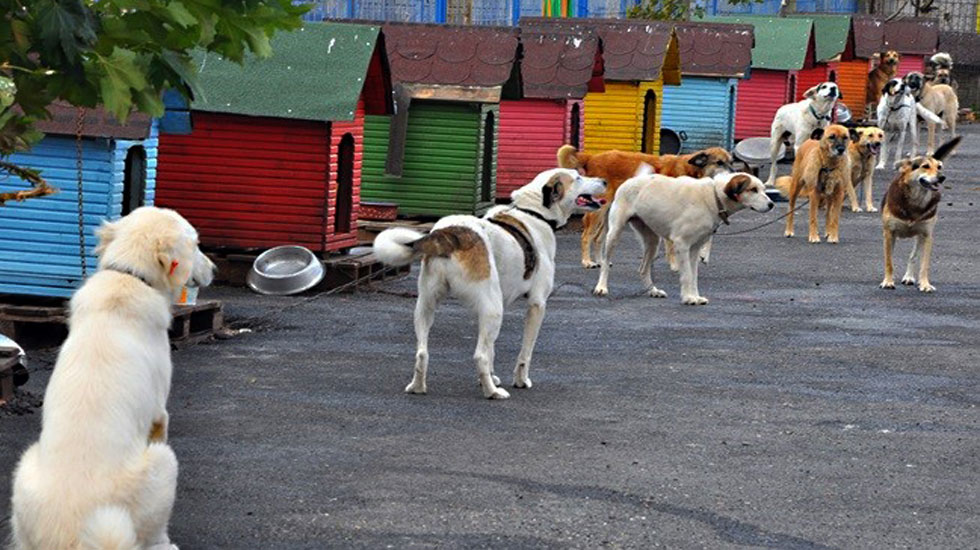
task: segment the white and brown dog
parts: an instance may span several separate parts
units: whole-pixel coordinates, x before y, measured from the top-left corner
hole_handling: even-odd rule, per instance
[[[447,294],[461,299],[475,310],[478,317],[479,333],[474,357],[484,396],[491,399],[503,399],[509,397],[494,374],[494,347],[501,325],[504,307],[524,295],[528,302],[523,342],[514,372],[513,387],[530,388],[529,368],[532,354],[545,311],[546,303],[554,285],[556,242],[554,230],[565,224],[573,212],[579,209],[590,211],[599,209],[600,203],[593,197],[605,193],[606,185],[603,180],[584,177],[574,170],[558,168],[542,172],[530,183],[512,193],[512,205],[494,207],[482,218],[460,215],[447,216],[438,221],[427,236],[405,228],[393,228],[379,234],[374,243],[374,253],[383,263],[396,266],[408,264],[422,257],[415,317],[417,348],[414,375],[405,392],[422,394],[427,392],[428,338],[437,305]]]
[[[771,126],[770,154],[771,158],[771,167],[766,186],[772,186],[775,182],[777,174],[777,160],[781,144],[785,143],[787,147],[793,146],[795,151],[808,139],[815,129],[826,127],[831,121],[831,113],[838,99],[843,97],[837,85],[832,82],[824,82],[806,91],[803,100],[795,103],[784,105],[778,110]]]
[[[764,184],[757,178],[743,172],[698,179],[687,177],[672,178],[658,174],[639,176],[626,181],[618,190],[608,212],[608,228],[601,260],[600,276],[593,293],[599,296],[607,295],[610,260],[620,235],[627,225],[631,226],[643,245],[644,254],[639,273],[650,296],[659,298],[666,297],[666,293],[654,285],[651,266],[663,238],[673,241],[680,267],[681,296],[683,304],[698,305],[708,304],[708,299],[700,295],[698,288],[698,253],[720,224],[727,223],[731,215],[745,208],[765,213],[773,208],[773,202],[766,196]]]
[[[884,86],[877,107],[877,124],[885,133],[881,151],[876,169],[884,169],[887,156],[889,144],[895,142],[894,162],[897,163],[901,157],[906,134],[911,136],[913,155],[918,149],[918,127],[916,114],[923,117],[927,123],[938,124],[946,124],[938,116],[921,105],[916,101],[911,89],[903,80],[897,78],[888,81]]]
[[[106,223],[98,232],[99,269],[70,299],[70,332],[62,347],[45,393],[40,440],[25,451],[14,473],[12,503],[13,548],[19,550],[86,549],[102,548],[173,550],[166,531],[175,497],[178,467],[176,457],[166,442],[168,419],[166,407],[172,372],[168,334],[173,294],[192,279],[199,287],[211,283],[214,265],[199,251],[196,230],[175,211],[143,206],[115,223]]]

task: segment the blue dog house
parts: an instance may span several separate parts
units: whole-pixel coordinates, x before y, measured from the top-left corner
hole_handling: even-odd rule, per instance
[[[737,89],[738,79],[748,76],[751,63],[751,52],[754,42],[754,33],[752,25],[742,25],[707,23],[680,23],[675,26],[681,58],[681,86],[664,87],[661,128],[673,130],[682,136],[681,153],[687,153],[711,147],[723,147],[730,150],[733,146]]]
[[[42,171],[42,175],[58,192],[49,196],[7,203],[0,211],[0,293],[68,298],[83,280],[80,250],[75,127],[79,110],[71,107],[55,106],[51,109],[53,118],[37,125],[47,136],[28,152],[12,155],[9,160],[18,165]],[[86,109],[82,134],[83,194],[83,227],[87,274],[94,272],[97,262],[93,253],[96,243],[94,232],[104,220],[116,219],[140,206],[153,204],[157,157],[157,122],[135,112],[124,126],[100,109]],[[11,178],[4,183],[5,190],[28,189],[30,184]]]

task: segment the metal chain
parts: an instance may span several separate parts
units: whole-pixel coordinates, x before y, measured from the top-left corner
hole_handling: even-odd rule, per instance
[[[87,276],[87,265],[84,224],[83,185],[83,148],[82,137],[85,114],[84,108],[79,107],[76,122],[76,159],[77,181],[78,223],[79,246],[82,280]]]

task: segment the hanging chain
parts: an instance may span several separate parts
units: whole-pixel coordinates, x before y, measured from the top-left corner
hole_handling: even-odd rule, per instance
[[[81,265],[82,280],[87,276],[87,264],[85,240],[84,217],[83,192],[83,148],[82,137],[85,114],[84,108],[79,107],[76,122],[76,159],[77,181],[78,223],[79,249]]]

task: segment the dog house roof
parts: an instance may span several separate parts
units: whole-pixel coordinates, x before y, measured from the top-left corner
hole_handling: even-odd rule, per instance
[[[518,51],[518,28],[503,27],[458,26],[404,23],[385,23],[383,27],[393,81],[397,84],[418,84],[478,87],[491,87],[504,86],[511,78]]]
[[[931,55],[936,53],[939,43],[939,26],[937,20],[926,18],[904,18],[885,23],[884,49],[897,51],[901,54],[918,55]]]
[[[885,30],[885,24],[883,20],[874,16],[854,15],[852,19],[854,29],[855,43],[855,55],[860,58],[869,59],[880,52],[884,44]]]
[[[603,74],[603,61],[598,37],[592,28],[581,25],[576,26],[555,24],[555,19],[545,18],[523,18],[520,22],[520,32],[523,55],[521,62],[521,73],[524,96],[531,98],[583,98],[590,89],[590,81],[598,80],[595,86],[599,88]]]
[[[752,61],[752,49],[754,45],[754,31],[751,25],[692,22],[686,22],[675,25],[682,64],[682,74],[688,75],[711,76],[742,77],[748,72]]]
[[[149,134],[152,120],[148,115],[138,112],[132,112],[125,123],[118,122],[115,117],[101,108],[85,108],[82,132],[82,137],[130,139],[145,139]],[[57,102],[47,107],[51,119],[38,121],[36,125],[37,129],[48,134],[76,135],[76,128],[78,113],[78,108],[62,102]]]
[[[980,66],[980,34],[969,32],[941,32],[940,38],[939,50],[948,53],[952,56],[954,63],[954,67],[959,65]]]
[[[241,66],[212,53],[199,55],[196,60],[200,69],[199,85],[201,92],[190,105],[193,110],[308,120],[350,121],[354,119],[359,98],[366,85],[388,88],[388,94],[369,94],[381,99],[367,106],[369,112],[390,112],[390,82],[384,57],[383,42],[379,26],[326,22],[307,25],[297,31],[276,34],[272,41],[272,56],[263,60],[249,55]]]
[[[704,20],[719,23],[735,23],[752,25],[754,29],[755,45],[752,50],[752,69],[797,70],[812,66],[815,60],[815,46],[812,20],[805,18],[786,18],[759,16],[710,16]]]
[[[848,61],[854,57],[854,26],[850,15],[815,13],[801,13],[788,16],[811,19],[814,24],[814,29],[816,52],[816,61],[823,62],[834,60],[840,55],[842,61]]]

